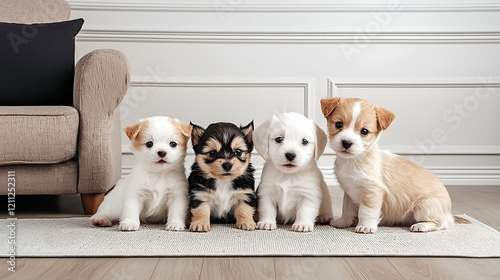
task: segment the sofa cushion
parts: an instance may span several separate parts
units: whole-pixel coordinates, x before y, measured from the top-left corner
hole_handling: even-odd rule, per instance
[[[83,25],[83,18],[70,21],[44,24],[32,24],[0,23],[0,106],[57,105],[73,106],[73,92],[75,49],[75,37]]]
[[[63,162],[76,156],[79,121],[78,111],[75,108],[67,106],[0,106],[0,130],[2,133],[0,144],[0,165],[17,164],[50,164]]]
[[[0,165],[0,181],[7,182],[8,172],[13,170],[15,173],[15,180],[16,186],[15,191],[17,195],[52,195],[73,194],[77,194],[78,172],[78,162],[74,160],[70,160],[62,163],[55,164],[35,165],[14,165],[4,166]],[[0,195],[7,195],[8,191],[7,187],[0,188]]]

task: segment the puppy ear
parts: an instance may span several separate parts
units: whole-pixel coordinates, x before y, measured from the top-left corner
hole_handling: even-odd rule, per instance
[[[273,121],[273,118],[270,118],[259,126],[255,130],[253,134],[255,148],[258,153],[266,160],[269,156],[268,152],[269,148],[269,138],[271,122]]]
[[[327,144],[327,136],[326,134],[317,124],[313,123],[313,124],[315,128],[316,136],[315,155],[316,160],[318,160],[323,153]]]
[[[193,126],[190,124],[186,124],[179,121],[179,125],[181,130],[182,135],[187,137],[188,138],[190,137],[192,132]]]
[[[198,145],[199,141],[201,137],[204,133],[205,129],[200,126],[196,125],[191,122],[190,123],[191,127],[192,125],[191,135],[191,139],[193,147],[194,146]]]
[[[332,98],[322,99],[320,100],[322,112],[325,118],[329,116],[337,106],[343,99],[344,98],[339,97],[334,97],[336,98]]]
[[[136,138],[139,133],[140,129],[141,130],[143,122],[145,121],[141,120],[139,122],[134,124],[130,125],[127,126],[123,129],[125,133],[131,141]]]
[[[375,105],[375,109],[377,118],[378,125],[381,130],[386,130],[395,118],[395,114],[388,110],[377,105]]]
[[[191,124],[188,124],[184,123],[177,119],[174,119],[174,120],[177,124],[179,127],[180,131],[182,135],[186,141],[191,137],[192,130],[193,128]]]
[[[244,127],[240,125],[240,130],[242,131],[246,138],[249,143],[253,143],[253,137],[252,135],[254,130],[254,126],[253,119],[248,125]]]

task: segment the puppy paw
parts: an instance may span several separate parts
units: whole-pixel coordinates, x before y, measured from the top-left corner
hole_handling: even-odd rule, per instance
[[[206,232],[210,231],[210,223],[198,222],[192,222],[190,225],[189,230],[193,232]]]
[[[257,224],[257,228],[263,230],[273,230],[277,228],[277,226],[275,222],[258,222]]]
[[[238,222],[237,220],[236,224],[236,228],[243,230],[246,230],[251,231],[255,230],[257,225],[256,224],[254,221],[246,221]]]
[[[345,219],[340,218],[342,219],[332,220],[330,220],[329,225],[333,227],[340,228],[346,228],[351,226],[353,222]]]
[[[321,215],[317,217],[316,222],[316,223],[321,224],[329,224],[329,223],[332,219],[332,217],[325,215]]]
[[[91,223],[95,226],[103,227],[107,227],[112,226],[112,222],[107,215],[101,213],[97,213],[90,217],[90,219]]]
[[[436,225],[436,224],[428,222],[420,222],[415,224],[414,224],[411,226],[410,226],[409,230],[413,232],[425,232],[434,231],[438,229],[438,228]]]
[[[135,231],[139,230],[140,224],[139,222],[131,221],[121,221],[119,224],[119,230],[124,231]]]
[[[313,231],[314,227],[314,224],[298,224],[294,223],[292,226],[292,230],[298,232],[309,232]]]
[[[165,230],[172,231],[180,231],[185,229],[185,224],[183,223],[177,223],[171,222],[173,223],[167,223],[165,229]]]
[[[370,226],[362,225],[358,225],[357,227],[356,225],[355,232],[358,233],[363,233],[367,234],[374,233],[377,231],[377,226]]]

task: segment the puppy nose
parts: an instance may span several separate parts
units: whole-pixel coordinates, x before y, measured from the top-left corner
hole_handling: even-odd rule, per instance
[[[342,140],[342,145],[345,149],[349,149],[352,145],[353,143],[350,141],[346,140]]]
[[[159,157],[163,158],[166,154],[166,152],[162,151],[160,151],[157,153]]]
[[[232,164],[228,162],[226,162],[222,164],[223,169],[226,171],[230,171],[232,167]]]
[[[286,158],[290,161],[293,161],[296,156],[296,154],[292,153],[287,153],[285,154]]]

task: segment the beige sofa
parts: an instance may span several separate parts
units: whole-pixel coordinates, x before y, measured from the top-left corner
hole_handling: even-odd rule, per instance
[[[118,107],[128,88],[130,79],[128,63],[126,57],[117,50],[94,50],[82,57],[76,64],[73,97],[74,107],[64,106],[0,106],[0,195],[7,194],[8,171],[15,171],[15,187],[16,195],[44,195],[81,194],[85,214],[94,214],[104,197],[104,193],[112,188],[121,177],[121,144],[120,113]],[[70,14],[70,7],[67,2],[59,0],[30,1],[24,0],[1,0],[0,5],[0,22],[31,23],[66,21]]]

